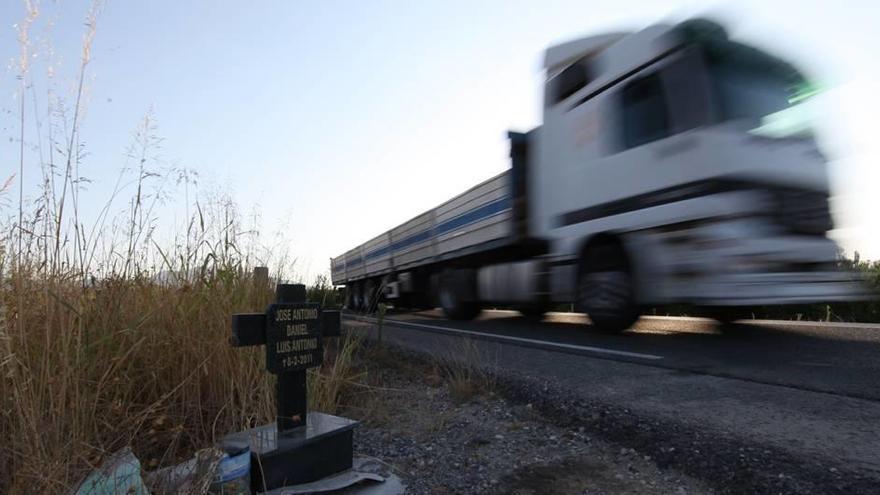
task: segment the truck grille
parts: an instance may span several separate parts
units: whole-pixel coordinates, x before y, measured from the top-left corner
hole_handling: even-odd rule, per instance
[[[797,189],[783,189],[776,191],[776,211],[774,215],[779,223],[792,233],[808,235],[824,235],[833,227],[830,212],[827,192]]]

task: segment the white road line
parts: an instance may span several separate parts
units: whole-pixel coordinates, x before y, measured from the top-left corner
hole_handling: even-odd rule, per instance
[[[859,329],[880,330],[880,324],[872,323],[848,322],[811,321],[807,320],[777,320],[755,319],[743,319],[737,321],[740,323],[760,325],[785,326],[816,327],[838,328]],[[686,317],[645,315],[641,317],[642,319],[658,321],[681,321],[712,322],[713,320],[709,318],[699,317]]]
[[[864,323],[830,322],[820,322],[801,320],[751,320],[747,319],[740,322],[761,325],[791,326],[814,327],[820,327],[869,330],[880,330],[880,324]]]
[[[393,319],[385,319],[386,322],[392,323],[396,325],[403,325],[442,331],[442,332],[481,337],[488,337],[494,340],[525,344],[530,344],[552,349],[553,348],[584,351],[593,353],[613,355],[634,358],[652,360],[658,360],[663,359],[663,356],[631,352],[590,346],[584,346],[532,339],[502,335],[491,333],[477,332],[441,326],[422,324]],[[375,323],[378,321],[374,318],[361,316],[345,315],[348,317]]]
[[[880,324],[875,323],[845,322],[812,321],[806,320],[784,320],[744,319],[738,321],[747,324],[782,326],[819,327],[875,330],[880,330]],[[640,319],[652,321],[668,321],[672,322],[679,321],[706,322],[713,322],[712,318],[700,317],[676,316],[642,315]],[[548,312],[547,315],[554,315],[564,317],[583,317],[584,315],[580,313],[564,312]],[[484,310],[484,312],[495,313],[519,315],[519,311],[507,310]]]

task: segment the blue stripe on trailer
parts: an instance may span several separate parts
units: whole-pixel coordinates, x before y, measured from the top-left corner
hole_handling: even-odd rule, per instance
[[[510,204],[509,197],[505,196],[495,201],[483,205],[446,221],[437,226],[434,234],[438,236],[472,223],[479,221],[508,209]]]
[[[447,233],[492,216],[510,208],[510,198],[506,196],[497,200],[487,203],[443,222],[434,229],[426,229],[393,243],[389,246],[382,247],[368,253],[362,259],[358,257],[351,261],[352,265],[404,249],[413,245]]]

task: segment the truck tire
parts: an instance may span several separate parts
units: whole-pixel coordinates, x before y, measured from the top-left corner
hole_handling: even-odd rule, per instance
[[[409,295],[408,300],[407,306],[412,309],[419,311],[427,310],[436,308],[431,302],[431,298],[427,294],[421,293],[414,293]]]
[[[639,318],[640,312],[636,303],[633,279],[626,256],[621,246],[609,242],[588,249],[582,258],[578,276],[576,304],[579,310],[588,314],[595,328],[606,333],[619,333],[631,327]]]
[[[379,298],[378,289],[378,285],[375,280],[369,280],[365,282],[364,287],[363,297],[364,311],[368,313],[372,313],[376,311],[378,307]]]
[[[351,309],[357,312],[364,311],[363,282],[357,282],[352,285],[351,293],[352,292],[351,298],[352,304]]]
[[[517,309],[525,319],[536,322],[542,321],[545,315],[548,311],[545,307],[537,305],[528,305],[519,307]]]
[[[740,320],[746,320],[751,318],[752,314],[749,308],[735,307],[709,307],[704,312],[707,317],[714,319],[718,324],[717,329],[723,333],[739,332],[743,327],[737,323]]]
[[[721,324],[730,324],[745,317],[738,308],[732,307],[712,307],[707,309],[703,312],[710,318],[715,320]]]
[[[443,273],[439,280],[438,299],[441,307],[447,318],[454,320],[470,320],[474,318],[482,311],[478,301],[474,300],[476,284],[475,276],[472,270],[451,270]]]
[[[352,311],[356,310],[355,299],[355,285],[350,283],[345,286],[345,308]]]

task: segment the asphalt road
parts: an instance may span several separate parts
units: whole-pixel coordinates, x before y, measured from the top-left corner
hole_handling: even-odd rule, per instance
[[[437,310],[414,313],[391,314],[387,316],[388,323],[416,331],[449,332],[479,339],[489,339],[603,359],[617,360],[690,372],[732,378],[871,400],[880,401],[880,325],[771,321],[743,322],[722,333],[714,321],[705,319],[651,316],[643,317],[633,329],[618,335],[603,334],[591,329],[585,316],[571,313],[551,313],[541,322],[530,321],[514,311],[484,311],[477,320],[466,322],[446,320]]]
[[[484,311],[477,320],[468,322],[448,321],[437,311],[387,314],[382,338],[435,357],[460,354],[465,336],[475,343],[483,361],[504,370],[544,380],[557,386],[559,402],[578,399],[587,404],[620,408],[646,420],[681,426],[683,431],[704,432],[718,444],[753,446],[769,455],[760,463],[787,462],[778,475],[795,466],[810,466],[812,474],[824,472],[880,484],[880,325],[806,323],[802,322],[749,322],[721,332],[713,321],[695,318],[644,317],[633,329],[618,335],[606,335],[591,329],[585,316],[555,312],[540,322],[531,321],[512,311]],[[345,319],[355,328],[376,335],[375,318],[351,315]],[[683,462],[686,466],[702,460],[715,443],[711,443]],[[691,442],[658,434],[657,442]],[[718,461],[721,465],[740,454],[735,453]],[[624,441],[631,432],[619,433]]]

